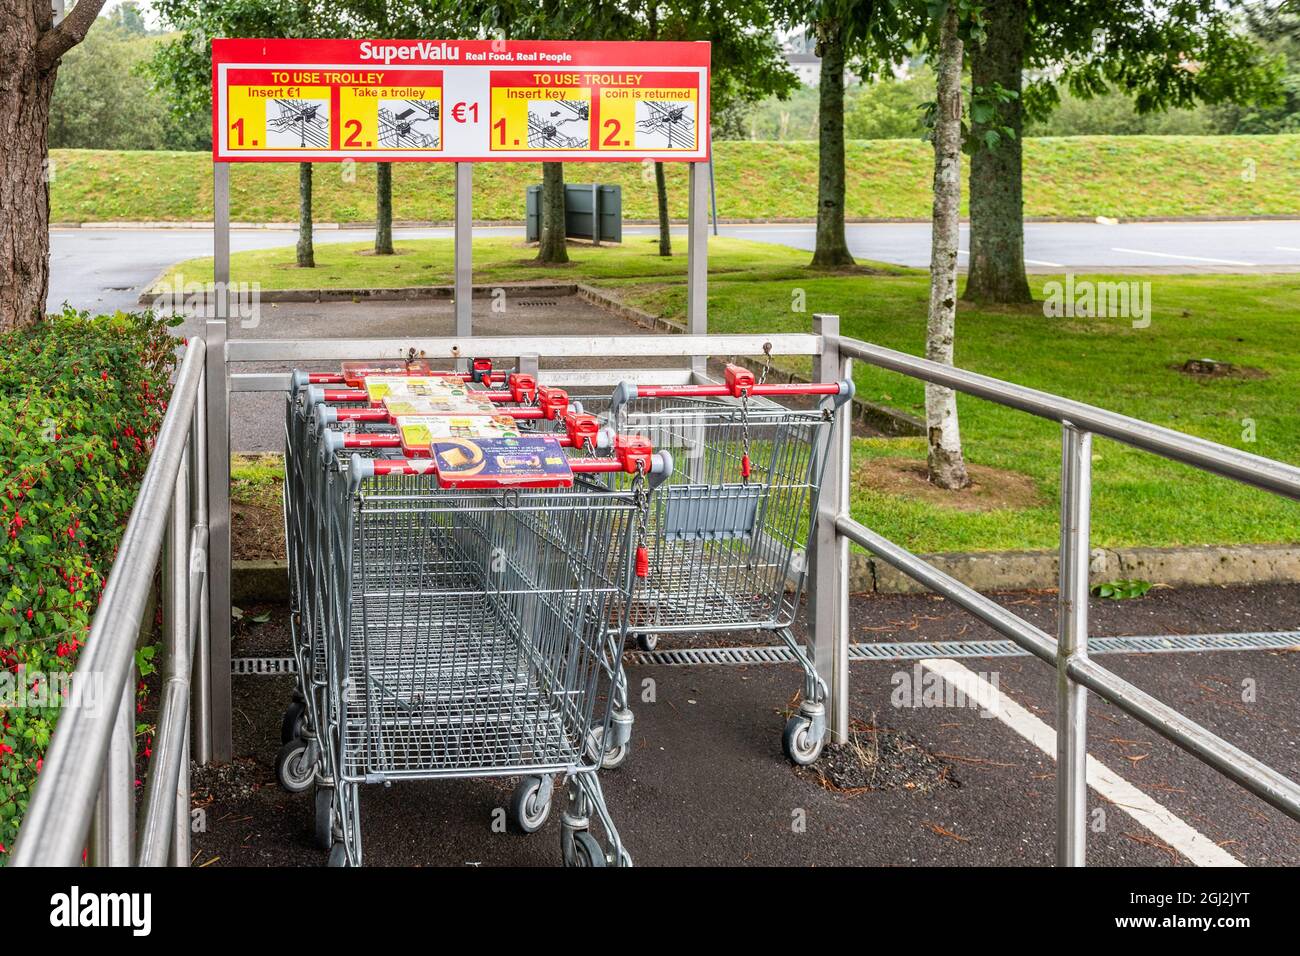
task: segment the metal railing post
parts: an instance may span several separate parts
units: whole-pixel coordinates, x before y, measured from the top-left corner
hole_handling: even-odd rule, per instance
[[[707,299],[708,187],[707,170],[702,163],[689,163],[688,218],[687,306],[686,310],[687,330],[692,335],[708,334]],[[707,357],[696,357],[691,360],[691,369],[702,376],[707,371]]]
[[[229,164],[214,163],[214,265],[216,317],[206,323],[207,473],[209,518],[208,697],[210,712],[210,758],[218,763],[228,763],[233,757],[230,661],[231,623],[231,568],[229,389],[227,358],[227,320],[229,313],[230,248],[229,237]]]
[[[188,708],[178,713],[171,701],[178,683],[187,689],[190,663],[189,633],[190,617],[188,605],[190,576],[190,506],[186,479],[189,450],[184,453],[173,493],[163,545],[163,638],[165,643],[159,719],[155,734],[155,757],[151,763],[145,795],[140,840],[139,864],[143,866],[162,866],[167,860],[172,836],[177,784],[157,771],[164,765],[165,748],[172,748],[170,723],[188,720]]]
[[[87,859],[91,866],[127,867],[132,864],[135,766],[134,729],[135,672],[133,665],[122,693],[116,704],[110,705],[113,723],[100,789],[93,817]]]
[[[1069,671],[1071,664],[1087,660],[1090,547],[1091,434],[1063,421],[1062,428],[1061,509],[1058,612],[1057,667],[1057,861],[1059,866],[1082,866],[1086,865],[1087,764],[1087,689],[1074,681]]]
[[[197,631],[194,641],[194,653],[191,720],[194,759],[202,766],[211,762],[211,724],[209,666],[210,668],[208,576],[204,573],[197,603]],[[207,530],[208,526],[208,472],[205,370],[200,376],[194,413],[191,442],[194,482],[194,524]],[[205,534],[204,555],[209,547]]]
[[[838,533],[837,518],[848,510],[848,479],[850,431],[845,406],[836,410],[826,450],[827,455],[818,502],[817,524],[809,568],[809,610],[816,670],[828,684],[827,726],[832,742],[844,742],[848,736],[848,540]],[[834,381],[848,374],[847,359],[842,360],[838,345],[839,316],[816,313],[813,318],[814,332],[823,337],[817,376],[822,381]]]

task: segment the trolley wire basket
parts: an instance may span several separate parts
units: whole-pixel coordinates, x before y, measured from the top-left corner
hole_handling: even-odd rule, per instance
[[[805,672],[800,712],[789,719],[784,736],[786,753],[798,764],[811,763],[819,755],[825,736],[825,681],[818,675],[810,649],[795,637],[792,627],[806,580],[808,551],[815,526],[821,484],[837,408],[853,396],[851,381],[805,385],[765,385],[739,366],[728,366],[727,383],[677,386],[620,385],[611,397],[581,396],[584,409],[599,413],[620,433],[638,435],[671,454],[677,467],[656,495],[648,516],[650,574],[634,590],[628,628],[643,649],[654,650],[661,635],[722,631],[772,631],[792,650]],[[771,400],[781,396],[816,396],[816,408],[790,408]]]
[[[590,416],[570,416],[567,435],[526,439],[573,458],[560,469],[572,478],[535,487],[464,479],[465,487],[442,482],[441,463],[401,448],[407,434],[345,388],[322,389],[297,375],[286,413],[286,533],[295,606],[295,652],[300,664],[300,688],[285,722],[297,721],[281,782],[316,788],[316,832],[336,865],[362,862],[359,789],[363,783],[470,776],[524,776],[511,803],[515,825],[531,833],[548,817],[557,774],[567,782],[567,808],[562,819],[562,853],[566,864],[629,863],[594,773],[611,747],[610,717],[626,710],[626,685],[620,662],[633,577],[644,570],[644,528],[651,488],[671,473],[671,459],[637,440],[612,443],[609,457],[598,456],[589,439],[597,428]],[[628,483],[614,488],[599,477],[614,470],[629,473]],[[609,849],[592,834],[593,815]],[[535,418],[556,418],[555,406]]]

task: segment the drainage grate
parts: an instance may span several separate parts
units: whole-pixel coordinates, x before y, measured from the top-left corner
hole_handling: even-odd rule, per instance
[[[1300,647],[1300,631],[1282,631],[1191,635],[1103,637],[1089,639],[1089,651],[1093,653],[1152,653],[1272,649]],[[849,660],[854,661],[897,661],[930,658],[971,658],[1028,656],[1028,652],[1009,640],[982,641],[854,643],[849,646]],[[627,657],[631,663],[675,666],[791,663],[795,661],[793,653],[785,646],[685,649],[670,649],[651,652],[630,652]]]
[[[1300,648],[1300,631],[1282,631],[1156,636],[1102,637],[1089,639],[1089,652],[1094,653],[1157,653]],[[849,646],[849,661],[900,661],[933,658],[972,658],[1029,656],[1027,652],[1010,640],[983,641],[855,643]],[[688,648],[628,652],[627,659],[631,664],[679,666],[779,664],[796,662],[788,646]],[[232,674],[277,676],[296,673],[296,664],[292,658],[246,657],[232,659]]]
[[[255,675],[274,676],[294,674],[297,672],[296,661],[292,658],[249,657],[231,659],[231,672],[235,675]]]

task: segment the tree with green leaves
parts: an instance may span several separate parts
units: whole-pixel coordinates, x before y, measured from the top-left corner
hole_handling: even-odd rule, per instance
[[[439,0],[440,8],[446,10],[453,34],[485,36],[504,41],[519,39],[530,40],[563,39],[585,36],[590,17],[598,17],[608,10],[611,16],[617,11],[617,4],[598,0],[582,5],[552,0]],[[561,264],[569,261],[566,238],[564,173],[562,162],[542,162],[541,226],[537,262],[549,264]]]
[[[350,26],[337,15],[337,6],[319,0],[154,0],[153,5],[163,24],[179,34],[158,49],[149,67],[152,76],[168,97],[173,113],[180,122],[192,121],[195,115],[211,115],[211,39],[215,37],[257,37],[280,38],[331,36],[346,33]],[[297,266],[304,268],[314,267],[312,208],[313,167],[310,162],[299,163],[299,233],[296,252]]]
[[[110,16],[102,16],[83,42],[63,56],[53,96],[49,129],[50,148],[133,149],[168,149],[169,119],[166,107],[141,69],[150,59],[159,40],[116,26]]]
[[[1203,102],[1268,101],[1277,95],[1279,67],[1253,39],[1238,29],[1239,0],[984,0],[985,41],[970,54],[972,96],[989,104],[980,116],[972,116],[974,137],[986,141],[972,156],[970,166],[970,266],[964,297],[976,301],[1003,303],[1029,302],[1032,298],[1025,273],[1023,251],[1022,134],[1026,116],[1044,115],[1058,100],[1060,83],[1077,96],[1093,96],[1115,88],[1130,94],[1141,114]],[[1027,71],[1038,78],[1031,83],[1023,82]]]
[[[0,0],[0,332],[33,323],[44,314],[49,281],[49,203],[48,128],[54,87],[62,57],[84,40],[103,6],[103,0],[80,0],[56,26],[49,0]]]
[[[729,110],[749,105],[768,96],[786,97],[798,87],[798,78],[789,70],[775,37],[775,24],[769,4],[755,0],[734,0],[724,3],[717,0],[630,0],[620,16],[612,16],[604,9],[605,22],[593,26],[596,39],[642,39],[652,41],[709,41],[711,60],[710,108],[714,123]],[[668,193],[663,161],[655,161],[654,169],[659,225],[659,255],[672,256]]]
[[[815,52],[820,58],[819,95],[819,168],[815,250],[812,265],[816,267],[835,268],[854,265],[845,235],[845,208],[846,174],[844,129],[846,73],[851,69],[869,76],[896,51],[900,27],[897,5],[889,0],[784,0],[776,5],[779,14],[787,25],[807,28],[815,38]]]
[[[415,0],[339,0],[333,6],[337,16],[350,26],[351,35],[379,37],[387,39],[418,39],[455,34],[455,6],[448,3],[428,3]],[[377,255],[393,255],[394,251],[392,233],[393,211],[393,163],[379,161],[376,166],[376,225],[373,252]]]

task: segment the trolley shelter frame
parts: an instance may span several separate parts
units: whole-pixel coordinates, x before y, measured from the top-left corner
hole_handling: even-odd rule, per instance
[[[570,157],[624,162],[653,159],[688,163],[687,293],[686,335],[483,337],[474,335],[472,316],[472,192],[474,163],[499,160],[489,154],[475,160],[411,156],[411,160],[454,162],[454,336],[399,339],[261,339],[230,335],[230,162],[268,158],[222,156],[216,122],[221,91],[214,89],[214,296],[206,318],[206,426],[209,515],[209,568],[208,645],[199,647],[195,711],[195,758],[202,763],[232,760],[231,616],[232,588],[230,472],[230,405],[232,393],[289,392],[289,372],[232,372],[232,365],[265,363],[281,367],[303,363],[396,357],[414,350],[430,360],[450,360],[462,367],[474,356],[513,359],[521,370],[538,374],[543,382],[566,387],[615,387],[618,383],[709,384],[708,358],[764,354],[811,357],[816,375],[826,382],[849,376],[849,359],[840,355],[838,317],[815,315],[812,334],[709,335],[707,311],[707,247],[711,201],[712,155],[702,131],[691,157],[624,152],[615,155]],[[832,740],[843,741],[848,734],[847,539],[836,535],[835,518],[847,509],[849,430],[844,407],[837,410],[820,497],[816,536],[809,554],[808,597],[814,663],[829,688],[827,726]],[[633,47],[652,59],[662,47],[669,60],[685,51],[697,59],[701,48],[707,64],[707,44],[646,43],[570,44],[558,41],[526,44],[530,48],[581,49],[616,60]],[[608,368],[609,358],[680,359],[674,368]],[[260,43],[269,57],[293,44],[335,43],[352,41],[215,41],[239,45],[243,53]],[[547,368],[546,359],[591,359],[584,370]],[[700,130],[708,129],[706,66],[700,82]],[[499,52],[521,44],[463,40],[464,47],[490,46]],[[354,156],[357,161],[388,161],[392,155]],[[307,154],[269,160],[298,162],[311,159]],[[543,154],[526,157],[532,163],[550,157]]]

